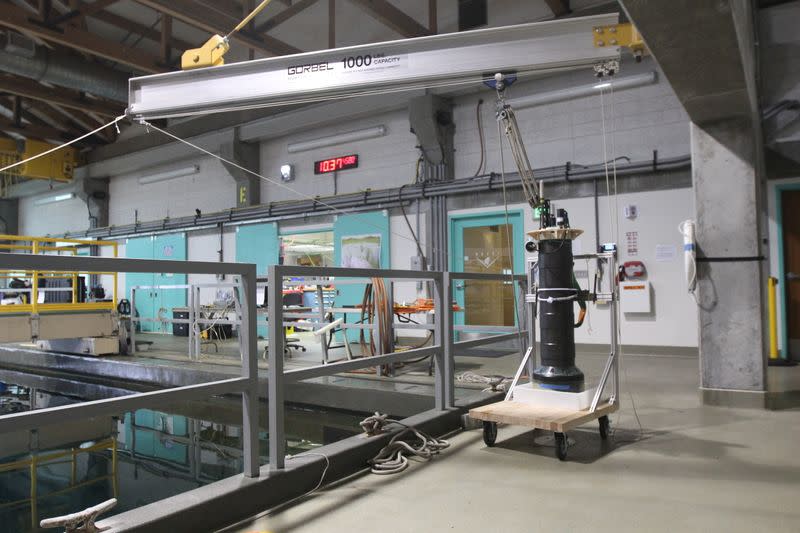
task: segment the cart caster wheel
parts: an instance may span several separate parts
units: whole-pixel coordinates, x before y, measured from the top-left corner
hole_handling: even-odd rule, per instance
[[[600,436],[602,440],[607,440],[609,436],[610,430],[610,421],[607,415],[605,415],[599,418],[599,430]]]
[[[560,461],[565,461],[567,457],[568,443],[567,435],[564,433],[559,433],[554,433],[555,441],[555,450],[556,456]]]
[[[497,423],[495,422],[483,421],[483,439],[485,444],[489,447],[493,447],[496,441],[497,435]]]

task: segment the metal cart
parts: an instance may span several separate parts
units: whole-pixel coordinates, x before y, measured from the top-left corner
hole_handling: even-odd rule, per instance
[[[515,402],[513,398],[515,389],[525,369],[532,380],[536,356],[536,337],[535,320],[537,315],[538,289],[533,275],[537,262],[536,257],[530,260],[528,266],[528,292],[525,299],[528,306],[528,317],[529,345],[503,401],[471,409],[469,413],[470,417],[483,422],[483,438],[486,446],[494,446],[497,436],[497,424],[502,423],[525,426],[554,432],[556,457],[566,461],[568,448],[567,430],[595,420],[599,421],[600,438],[607,439],[610,427],[609,415],[619,409],[618,311],[619,295],[618,291],[616,245],[607,246],[608,250],[600,253],[576,255],[575,260],[596,260],[607,265],[608,289],[605,293],[595,286],[586,295],[592,303],[608,303],[611,314],[610,327],[610,352],[590,406],[583,410],[573,410],[541,406],[531,403]],[[609,377],[612,381],[612,392],[607,399],[602,399]],[[574,394],[568,392],[556,394]]]

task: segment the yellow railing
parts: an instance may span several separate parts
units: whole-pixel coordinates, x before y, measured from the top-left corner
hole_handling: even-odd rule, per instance
[[[76,311],[112,311],[116,308],[118,276],[117,272],[102,272],[86,271],[74,272],[52,271],[14,271],[0,268],[0,280],[20,279],[26,283],[24,288],[5,288],[3,292],[20,294],[22,304],[0,305],[0,315],[7,314]],[[111,247],[115,259],[118,255],[118,243],[113,241],[69,239],[10,235],[0,235],[0,249],[13,253],[68,255],[78,255],[79,251],[92,246],[101,247]],[[80,302],[78,291],[78,278],[83,275],[112,275],[113,282],[112,297],[110,301],[96,302]],[[56,303],[39,302],[39,294],[54,291],[44,286],[40,286],[42,279],[72,279],[70,302]]]
[[[28,457],[7,463],[0,463],[0,473],[28,469],[30,473],[30,498],[1,503],[0,508],[29,504],[31,508],[31,522],[34,530],[38,529],[38,500],[59,495],[107,479],[111,480],[113,496],[117,497],[118,490],[117,479],[117,440],[113,437],[84,448],[73,448],[69,450],[40,454],[32,454]],[[40,495],[37,491],[38,481],[38,470],[39,466],[59,464],[59,460],[66,457],[71,466],[70,484],[66,488]],[[102,476],[77,483],[77,458],[79,454],[103,451],[111,449],[112,474]]]

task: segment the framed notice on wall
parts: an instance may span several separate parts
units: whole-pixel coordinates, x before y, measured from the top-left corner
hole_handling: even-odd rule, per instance
[[[368,268],[379,269],[381,265],[381,234],[371,234],[369,235],[350,235],[341,237],[341,267],[360,268]]]

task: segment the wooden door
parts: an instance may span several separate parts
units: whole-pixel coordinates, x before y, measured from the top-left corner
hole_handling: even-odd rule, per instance
[[[782,224],[784,239],[784,267],[785,277],[783,281],[783,292],[786,303],[786,318],[789,346],[789,355],[796,359],[800,356],[800,190],[787,190],[782,193]]]

